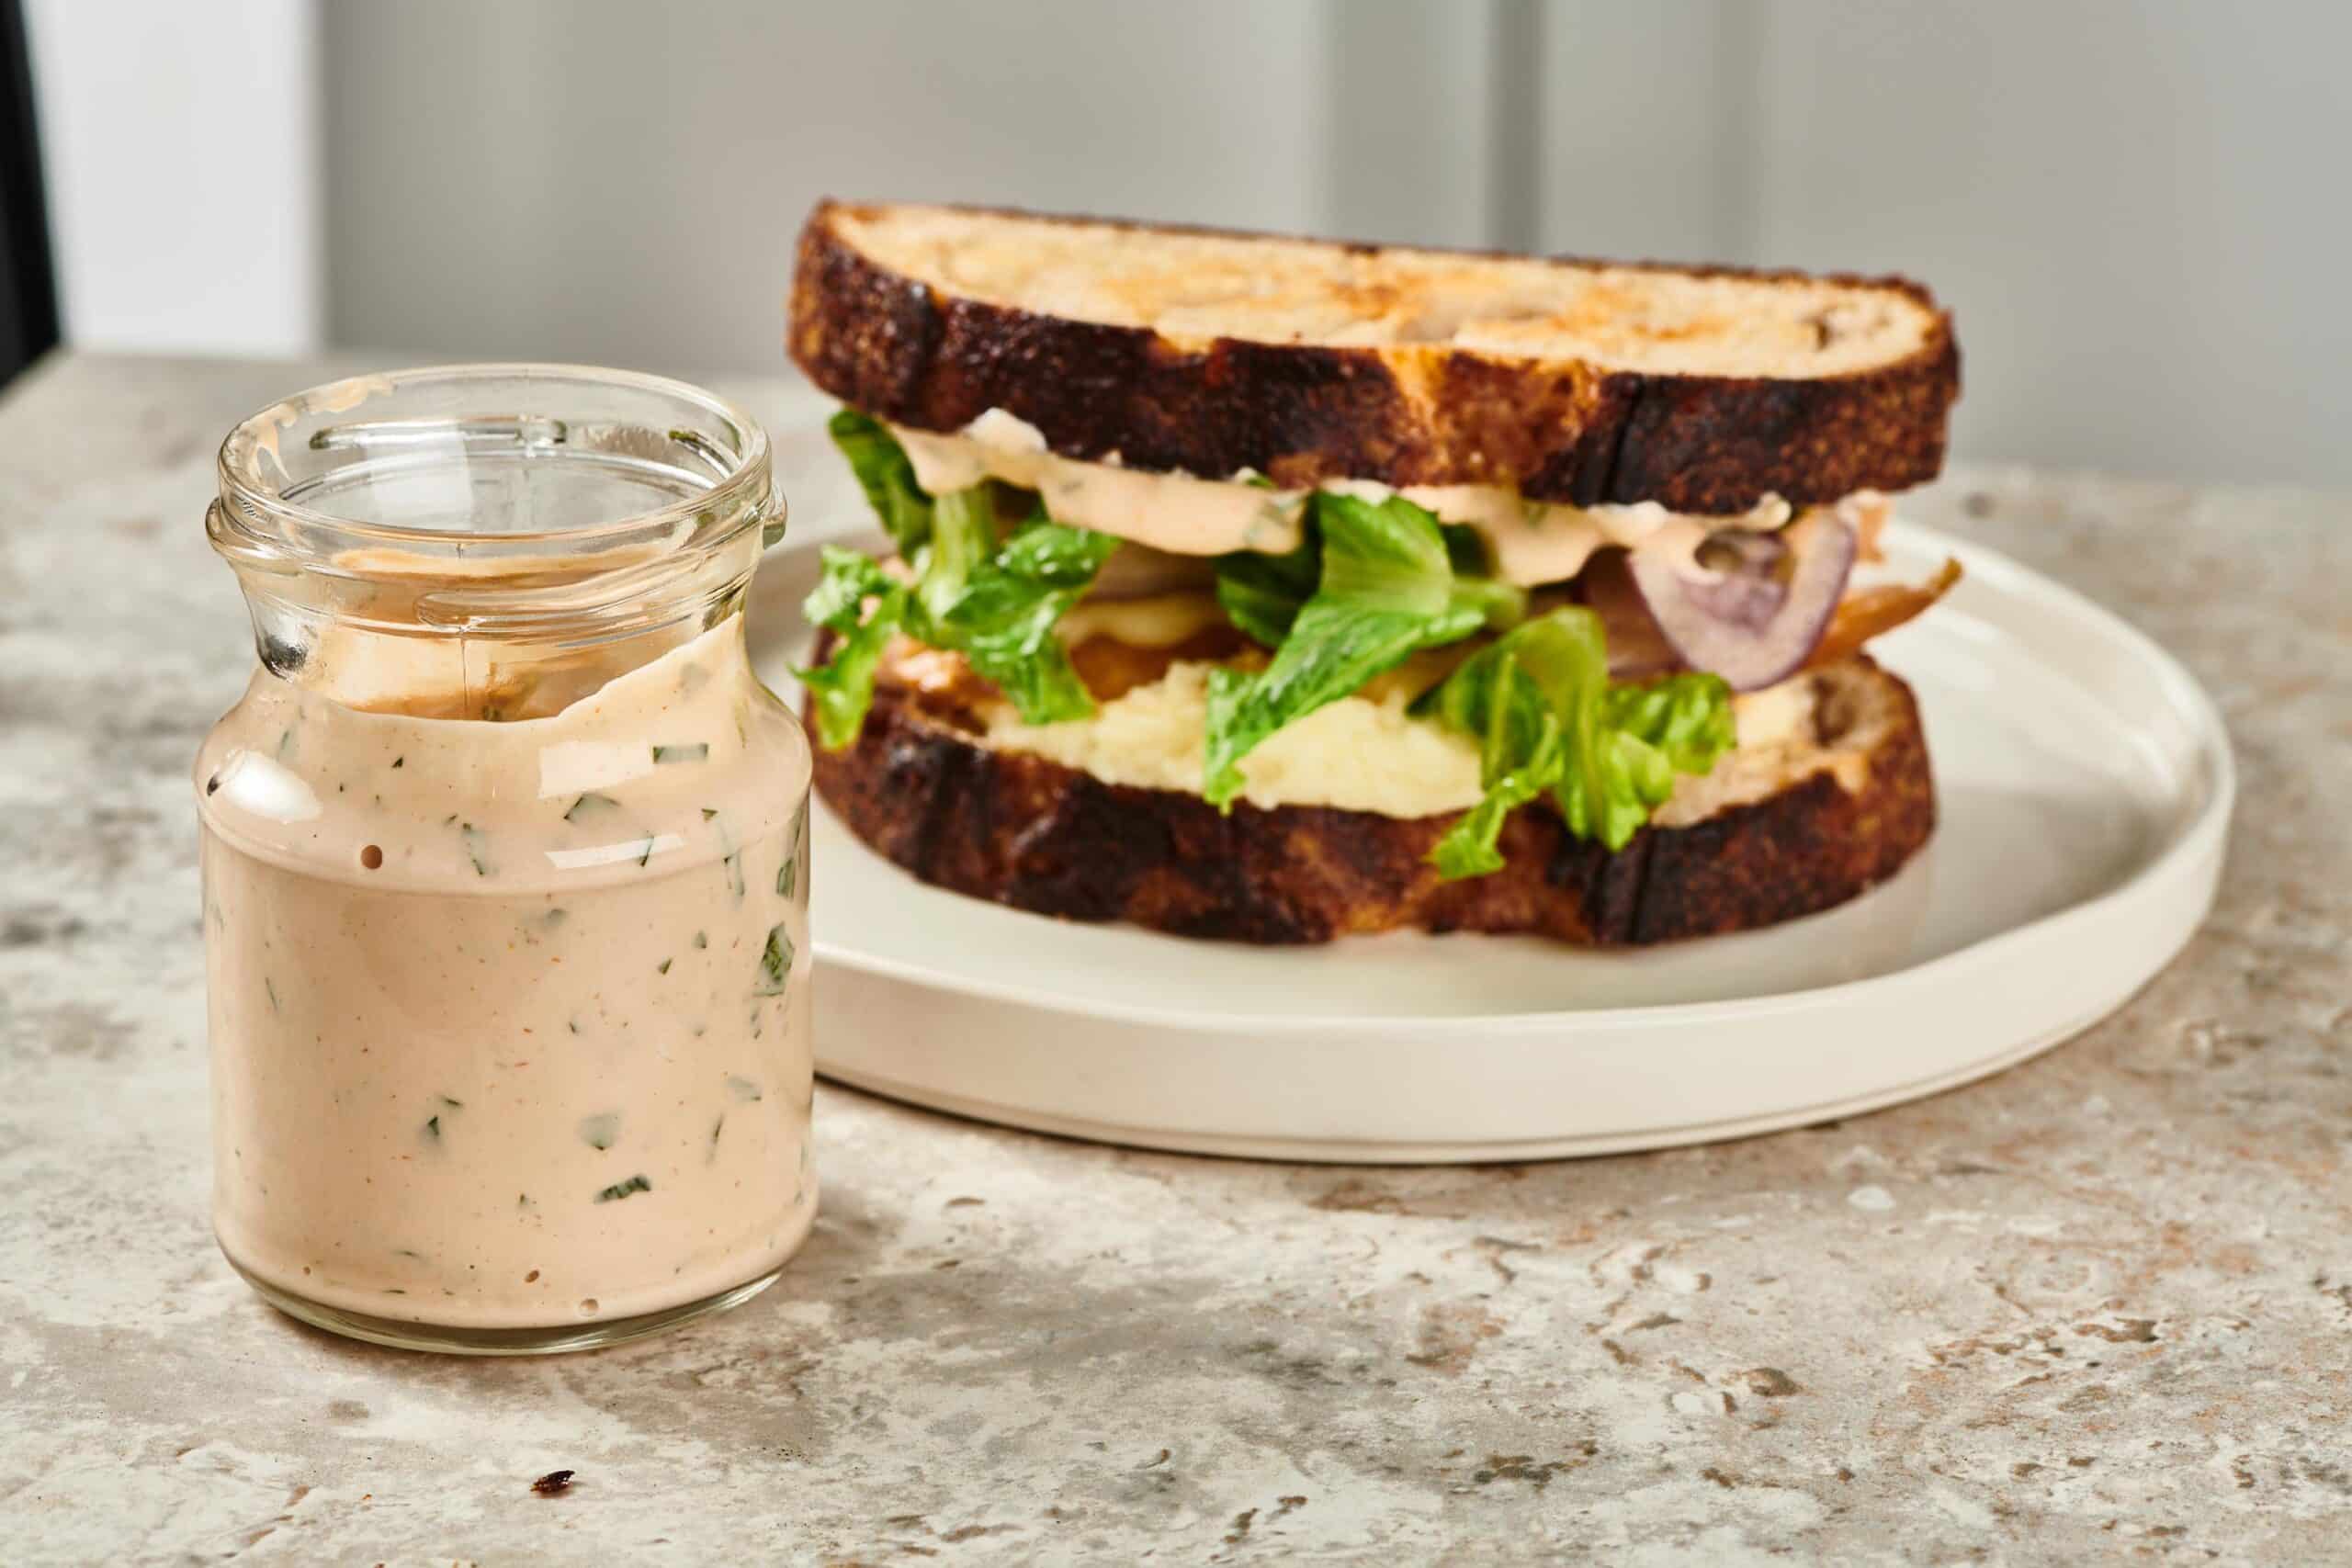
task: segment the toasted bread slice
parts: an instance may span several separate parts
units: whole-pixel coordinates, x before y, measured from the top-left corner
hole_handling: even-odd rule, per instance
[[[1396,928],[1537,933],[1578,945],[1641,944],[1749,929],[1829,908],[1893,874],[1930,836],[1936,809],[1925,739],[1910,688],[1863,656],[1804,675],[1802,728],[1771,745],[1736,751],[1683,788],[1621,852],[1570,835],[1555,814],[1539,806],[1515,812],[1501,836],[1506,867],[1488,876],[1443,884],[1425,859],[1453,814],[1404,818],[1329,807],[1239,805],[1225,815],[1191,792],[1116,784],[1033,753],[990,747],[963,694],[886,681],[857,741],[839,751],[816,750],[816,790],[861,840],[924,882],[1037,913],[1087,920],[1124,920],[1170,933],[1267,943],[1300,943]]]
[[[1960,363],[1949,320],[1924,288],[1904,280],[1555,260],[1336,243],[957,208],[825,203],[804,227],[792,297],[789,351],[818,387],[869,414],[915,428],[948,433],[999,407],[1035,426],[1057,455],[1221,479],[1251,468],[1287,487],[1352,478],[1399,485],[1516,484],[1529,498],[1584,504],[1656,501],[1679,513],[1736,513],[1773,492],[1797,503],[1830,502],[1859,490],[1900,491],[1939,471]]]

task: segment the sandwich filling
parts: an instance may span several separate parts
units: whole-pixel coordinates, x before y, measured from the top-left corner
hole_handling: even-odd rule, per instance
[[[844,410],[831,429],[896,547],[888,561],[830,547],[808,613],[833,635],[827,662],[803,672],[822,745],[848,746],[861,732],[877,681],[951,698],[982,744],[1046,756],[1114,784],[1193,791],[1219,807],[1316,804],[1406,818],[1458,814],[1430,857],[1447,879],[1499,869],[1498,834],[1511,811],[1541,802],[1577,834],[1620,849],[1655,815],[1675,819],[1712,794],[1727,755],[1792,745],[1811,709],[1798,671],[1838,659],[1934,602],[1958,570],[1924,588],[1847,591],[1853,561],[1871,556],[1885,503],[1868,493],[1802,512],[1773,496],[1736,517],[1682,517],[1652,504],[1585,508],[1528,502],[1506,486],[1280,488],[1252,473],[1216,480],[1060,457],[1026,423],[995,409],[956,434],[895,429]]]
[[[1459,730],[1414,718],[1404,687],[1373,688],[1329,704],[1281,728],[1242,759],[1240,800],[1257,807],[1326,807],[1405,818],[1445,815],[1474,808],[1484,795],[1478,743]],[[983,701],[965,712],[985,728],[975,737],[989,748],[1036,754],[1116,785],[1197,794],[1204,769],[1207,688],[1216,665],[1181,660],[1159,679],[1101,701],[1093,716],[1046,725],[1028,724],[1008,704]],[[1810,675],[1760,692],[1732,696],[1736,756],[1786,753],[1770,775],[1775,787],[1820,751]],[[1679,774],[1670,797],[1652,818],[1716,798],[1712,787],[1729,767],[1720,762],[1709,774]],[[886,666],[884,680],[909,668]]]
[[[1301,545],[1312,491],[1286,490],[1247,471],[1224,481],[1128,469],[1114,455],[1098,463],[1052,454],[1038,429],[1001,409],[990,409],[955,435],[886,426],[908,455],[917,485],[934,497],[992,479],[1037,493],[1053,519],[1170,553],[1214,556],[1241,549],[1281,555]],[[1396,494],[1444,523],[1476,533],[1502,581],[1526,586],[1570,581],[1598,550],[1611,545],[1659,553],[1688,568],[1710,534],[1726,529],[1774,533],[1790,522],[1793,511],[1782,498],[1768,494],[1750,512],[1736,516],[1700,518],[1675,514],[1655,502],[1583,507],[1524,500],[1510,486],[1462,485],[1390,487],[1361,479],[1321,487],[1377,504]]]

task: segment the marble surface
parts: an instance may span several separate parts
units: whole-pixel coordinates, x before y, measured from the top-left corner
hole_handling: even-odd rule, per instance
[[[252,658],[234,584],[200,536],[212,447],[233,421],[326,367],[66,357],[17,384],[0,407],[0,1555],[13,1564],[152,1562],[1269,1561],[1546,1560],[1584,1548],[1623,1561],[2320,1561],[2352,1549],[2352,497],[1963,471],[1914,500],[1910,513],[1987,542],[2093,594],[2181,654],[2228,715],[2245,781],[2220,907],[2186,954],[2116,1017],[2058,1052],[1988,1082],[1868,1118],[1727,1146],[1567,1164],[1410,1171],[1279,1167],[1128,1153],[991,1130],[828,1089],[818,1100],[824,1214],[781,1285],[742,1311],[673,1337],[590,1357],[484,1365],[344,1344],[276,1316],[227,1270],[207,1233],[203,1023],[188,758]],[[769,410],[792,397],[782,381],[734,390]],[[543,1500],[532,1478],[573,1468],[571,1493]]]

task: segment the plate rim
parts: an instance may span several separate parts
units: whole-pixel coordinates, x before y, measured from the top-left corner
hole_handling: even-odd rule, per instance
[[[1334,1030],[1403,1040],[1437,1023],[1494,1038],[1657,1028],[1667,1030],[1758,1021],[1839,1006],[1903,985],[1934,985],[1958,971],[2000,963],[2012,949],[2099,919],[2148,894],[2151,885],[2195,868],[2222,851],[2238,793],[2236,760],[2220,710],[2186,666],[2140,628],[2084,593],[1993,548],[1898,516],[1890,523],[1888,543],[1941,552],[1961,560],[1965,574],[2018,597],[2035,598],[2092,624],[2130,649],[2138,664],[2154,673],[2163,700],[2186,721],[2188,756],[2210,763],[2212,788],[2191,818],[2116,886],[2087,898],[1993,933],[1951,952],[1882,974],[1753,997],[1562,1010],[1458,1015],[1269,1012],[1169,1008],[1106,999],[1080,1000],[859,952],[812,932],[816,958],[876,977],[1068,1017],[1152,1028],[1246,1031],[1257,1038],[1330,1034]],[[860,525],[800,529],[785,546],[810,547],[869,530]],[[1217,944],[1157,933],[1147,933],[1214,950]]]
[[[2120,1004],[2106,999],[2070,1018],[1985,1055],[1894,1083],[1739,1115],[1575,1134],[1409,1140],[1391,1137],[1283,1135],[1222,1132],[1077,1116],[910,1082],[863,1067],[820,1061],[820,1076],[854,1089],[976,1122],[1128,1147],[1223,1158],[1333,1165],[1455,1166],[1597,1157],[1736,1142],[1892,1108],[1976,1083],[2042,1055],[2094,1025]],[[2124,999],[2149,983],[2143,977]]]

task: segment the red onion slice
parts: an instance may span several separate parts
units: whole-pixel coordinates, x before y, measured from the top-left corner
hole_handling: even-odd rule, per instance
[[[1762,633],[1787,603],[1791,583],[1777,573],[1781,558],[1786,555],[1785,546],[1776,552],[1743,550],[1716,536],[1702,547],[1698,559],[1702,575],[1677,575],[1676,579],[1686,597],[1706,615],[1752,635]]]
[[[1779,535],[1791,558],[1784,575],[1748,570],[1744,560],[1732,570],[1684,570],[1667,558],[1636,551],[1627,558],[1628,571],[1664,638],[1690,668],[1719,673],[1735,690],[1755,690],[1776,683],[1797,670],[1819,642],[1837,606],[1858,552],[1854,529],[1826,510],[1815,510]]]
[[[1775,572],[1788,554],[1789,545],[1779,532],[1764,533],[1734,527],[1715,531],[1703,540],[1695,553],[1700,565],[1712,570],[1744,570],[1763,573]]]

